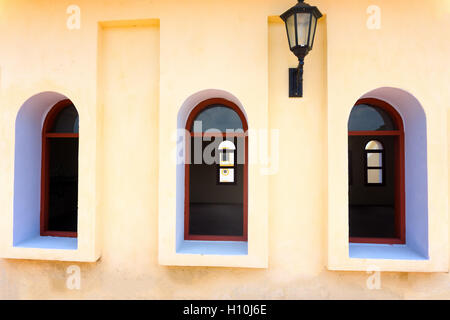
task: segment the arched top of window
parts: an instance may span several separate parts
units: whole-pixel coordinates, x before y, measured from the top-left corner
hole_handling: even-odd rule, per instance
[[[239,114],[232,108],[222,104],[213,104],[208,106],[199,112],[195,118],[192,124],[191,131],[195,133],[199,133],[206,132],[209,130],[214,130],[226,133],[227,131],[232,130],[244,130],[243,123]]]
[[[389,113],[381,108],[375,106],[364,104],[357,104],[353,109],[351,113],[348,128],[349,131],[394,131],[399,129]]]
[[[379,151],[384,150],[383,144],[380,142],[375,140],[371,140],[373,141],[368,142],[365,149],[367,151]]]
[[[49,133],[79,133],[79,116],[77,111],[75,107],[72,103],[68,103],[68,104],[59,110],[55,110],[56,115],[55,113],[52,117],[52,122],[49,127]]]

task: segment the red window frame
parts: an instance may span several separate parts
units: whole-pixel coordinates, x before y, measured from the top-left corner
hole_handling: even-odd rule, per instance
[[[233,241],[248,242],[248,124],[245,116],[239,107],[229,100],[218,98],[204,100],[193,109],[188,118],[185,131],[190,133],[186,135],[185,148],[185,192],[184,215],[184,240],[203,241]],[[224,137],[245,137],[245,152],[244,175],[244,187],[243,204],[244,208],[243,227],[243,236],[225,236],[203,235],[192,235],[189,233],[190,201],[190,166],[191,138],[194,137],[215,137],[219,136]],[[239,116],[242,122],[244,133],[226,134],[228,133],[196,133],[192,132],[193,123],[200,113],[209,107],[218,104],[219,104],[227,107],[235,111]]]
[[[79,138],[79,133],[54,133],[48,132],[52,129],[57,117],[62,110],[74,104],[68,99],[56,103],[48,113],[44,122],[42,132],[42,158],[41,181],[41,204],[40,227],[40,232],[41,236],[63,237],[72,238],[77,238],[78,232],[54,231],[48,229],[49,221],[49,188],[50,178],[49,174],[50,172],[49,168],[50,162],[50,145],[47,140],[52,139]]]
[[[377,107],[388,113],[395,124],[398,130],[390,131],[349,131],[349,136],[392,136],[397,137],[395,144],[395,167],[395,225],[397,237],[395,238],[370,238],[350,237],[350,243],[383,244],[406,244],[405,193],[405,138],[403,121],[400,115],[395,109],[394,107],[384,101],[373,98],[366,98],[358,100],[354,107],[363,104]]]

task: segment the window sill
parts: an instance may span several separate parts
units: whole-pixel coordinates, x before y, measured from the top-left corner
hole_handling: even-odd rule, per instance
[[[177,249],[177,254],[185,254],[208,255],[237,256],[248,255],[248,242],[243,242],[205,241],[183,241]]]
[[[351,259],[371,259],[394,260],[428,260],[428,257],[424,256],[410,248],[406,245],[399,245],[377,244],[361,244],[351,243],[349,246],[349,255]]]
[[[351,243],[346,246],[336,247],[332,255],[329,256],[328,265],[328,270],[335,271],[346,271],[369,272],[377,271],[384,272],[410,272],[433,273],[444,273],[448,272],[448,261],[445,255],[445,248],[439,248],[428,257],[423,253],[409,245],[369,244],[359,244]]]
[[[268,259],[254,251],[252,252],[248,242],[199,241],[193,241],[185,240],[180,242],[175,250],[171,252],[160,251],[159,262],[161,265],[173,267],[215,267],[238,268],[247,268],[264,269],[268,268]]]
[[[36,237],[31,237],[6,248],[1,248],[0,253],[0,258],[7,259],[32,260],[51,261],[78,262],[93,263],[97,262],[100,257],[100,252],[93,250],[95,248],[90,244],[87,246],[82,247],[82,243],[77,238],[57,237],[50,237],[34,236]]]
[[[14,245],[14,247],[19,248],[26,248],[45,249],[68,250],[78,250],[78,238],[56,237],[45,237],[39,236],[37,237],[26,240]]]

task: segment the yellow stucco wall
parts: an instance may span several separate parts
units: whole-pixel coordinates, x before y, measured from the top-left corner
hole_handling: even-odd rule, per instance
[[[27,99],[40,92],[53,91],[64,94],[74,102],[80,113],[80,223],[83,233],[80,237],[81,256],[59,257],[63,260],[90,260],[102,256],[98,262],[88,263],[0,259],[0,298],[24,299],[119,298],[173,299],[354,298],[450,298],[450,276],[446,273],[381,273],[381,290],[368,290],[366,283],[369,276],[365,271],[352,272],[328,271],[329,249],[346,234],[346,228],[330,226],[330,202],[339,210],[346,207],[346,190],[330,188],[329,168],[346,168],[346,116],[357,99],[373,89],[387,86],[405,89],[419,100],[427,114],[428,134],[430,211],[438,230],[430,229],[430,241],[441,244],[444,269],[448,263],[448,158],[450,79],[449,55],[450,0],[428,0],[426,6],[420,0],[317,0],[308,2],[318,6],[325,15],[320,21],[314,50],[305,60],[305,98],[288,99],[287,67],[296,67],[296,58],[289,52],[284,28],[277,16],[296,2],[292,0],[183,0],[140,1],[98,0],[59,1],[41,0],[0,0],[0,155],[0,250],[5,257],[20,257],[21,252],[11,251],[14,173],[14,131],[17,112]],[[279,146],[271,145],[271,151],[279,150],[279,170],[273,175],[260,174],[265,164],[256,163],[250,167],[249,213],[250,223],[250,249],[256,259],[235,262],[239,266],[256,266],[260,269],[168,266],[161,264],[233,265],[232,257],[215,264],[212,258],[174,257],[175,189],[175,167],[171,159],[175,144],[173,137],[179,110],[189,96],[206,89],[224,90],[235,96],[244,106],[251,128],[279,130]],[[66,268],[74,264],[81,267],[82,289],[72,291],[66,288]],[[73,3],[81,8],[81,29],[68,31],[66,9]],[[369,5],[379,5],[382,15],[381,30],[369,30],[366,26]],[[26,258],[58,259],[58,253],[28,252]],[[331,179],[346,179],[346,170]]]

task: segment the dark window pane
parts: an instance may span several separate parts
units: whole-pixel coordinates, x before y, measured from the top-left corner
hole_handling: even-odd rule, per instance
[[[54,231],[77,232],[77,214],[78,192],[78,138],[52,138],[48,139],[49,149],[49,205],[48,209],[49,219],[49,223],[48,227],[49,231]]]
[[[243,208],[242,204],[237,204],[201,203],[190,203],[190,234],[200,236],[243,236]]]
[[[79,133],[79,117],[76,109],[73,105],[68,107],[67,107],[60,111],[56,118],[52,128],[50,132],[53,133]]]
[[[397,238],[395,227],[395,208],[393,205],[389,206],[377,206],[373,205],[371,206],[351,206],[350,209],[349,223],[350,231],[350,237],[365,238]]]
[[[228,130],[234,130],[243,129],[243,125],[241,120],[238,114],[232,109],[228,107],[221,105],[212,105],[203,111],[197,116],[191,129],[192,131],[197,133],[202,132],[206,132],[207,130],[214,129],[224,132]]]
[[[349,164],[351,180],[351,184],[349,184],[349,217],[350,237],[373,238],[397,238],[396,221],[396,198],[395,194],[396,186],[396,178],[395,165],[396,161],[395,154],[396,137],[392,136],[349,136],[349,150],[351,165]],[[365,149],[369,141],[376,141],[383,147],[384,151],[374,151],[368,153]],[[367,164],[374,165],[374,168],[367,167]]]
[[[356,105],[352,111],[350,117],[348,131],[388,131],[397,130],[397,129],[389,114],[385,111],[380,108],[367,105]]]
[[[217,163],[210,165],[203,162],[196,162],[199,164],[191,164],[189,170],[190,170],[189,191],[189,232],[191,235],[214,236],[243,236],[244,232],[243,228],[244,210],[244,164],[237,164],[235,167],[235,173],[236,184],[223,185],[218,183],[219,178],[218,173],[219,167]],[[214,139],[211,141],[201,141],[203,150],[212,143],[215,143]],[[194,152],[194,143],[195,139],[200,140],[202,138],[191,138],[191,151]],[[238,139],[234,139],[234,143],[239,147]],[[217,159],[219,154],[217,151]]]

